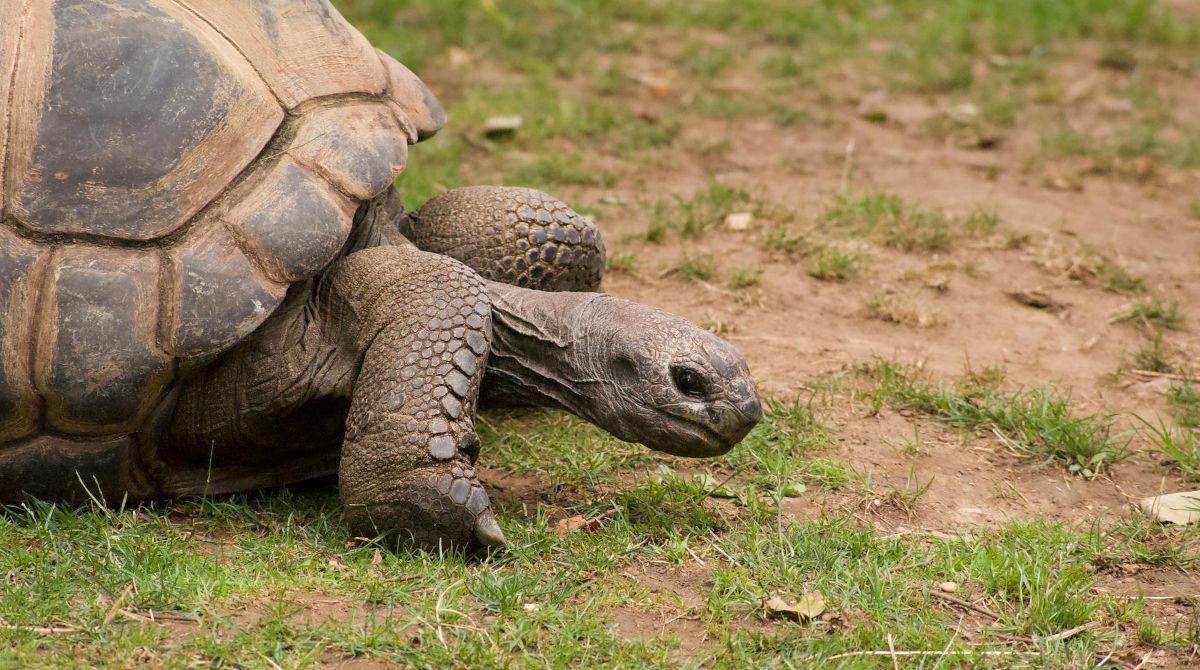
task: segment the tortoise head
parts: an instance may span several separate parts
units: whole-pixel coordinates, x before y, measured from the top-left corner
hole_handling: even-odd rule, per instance
[[[595,385],[591,411],[596,423],[622,439],[641,443],[653,449],[680,456],[707,457],[722,455],[744,438],[762,417],[761,403],[745,359],[732,345],[682,318],[645,305],[606,296],[594,304],[594,318],[583,328],[587,354],[599,382]]]
[[[619,438],[675,455],[693,457],[721,456],[746,436],[762,417],[761,403],[744,357],[730,344],[682,318],[645,305],[597,293],[547,293],[492,285],[494,338],[488,369],[490,387],[485,383],[486,403],[556,406],[587,419]]]

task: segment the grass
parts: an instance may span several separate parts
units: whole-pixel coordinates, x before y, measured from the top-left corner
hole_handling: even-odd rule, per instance
[[[826,249],[817,253],[809,259],[806,270],[809,275],[817,279],[825,281],[846,281],[858,277],[862,272],[864,261],[860,254],[832,249]]]
[[[930,382],[913,370],[888,361],[881,360],[861,370],[875,382],[874,401],[878,403],[886,401],[898,407],[919,411],[952,425],[982,433],[991,433],[1016,453],[1061,463],[1071,472],[1089,479],[1103,472],[1105,468],[1128,457],[1127,441],[1113,435],[1113,418],[1096,415],[1074,416],[1068,399],[1059,397],[1050,389],[1036,388],[1007,392],[992,383],[973,378],[956,385]]]
[[[1190,382],[1174,383],[1167,391],[1166,396],[1169,409],[1174,419],[1182,426],[1189,428],[1200,428],[1200,390]]]
[[[575,418],[551,413],[499,414],[480,423],[484,461],[491,468],[539,474],[550,499],[506,504],[500,513],[511,547],[485,558],[393,550],[346,539],[334,494],[324,486],[114,511],[30,505],[0,517],[0,570],[8,576],[0,600],[0,619],[11,628],[0,630],[0,664],[47,667],[208,664],[229,667],[298,667],[368,658],[409,666],[678,668],[681,652],[706,667],[743,668],[767,658],[789,665],[823,664],[834,655],[867,649],[954,649],[945,667],[1008,667],[980,655],[954,629],[963,625],[959,612],[928,595],[929,584],[952,579],[1000,614],[1000,620],[967,623],[995,649],[1039,653],[1050,667],[1064,667],[1111,647],[1115,640],[1107,625],[1048,647],[1005,640],[1004,635],[1053,635],[1126,605],[1096,591],[1097,574],[1080,567],[1127,561],[1185,567],[1196,564],[1195,537],[1190,531],[1127,524],[1083,529],[1042,522],[1014,522],[951,540],[882,535],[849,516],[829,515],[813,521],[791,521],[781,515],[785,488],[797,481],[835,490],[860,485],[852,467],[825,455],[835,439],[812,403],[771,401],[761,426],[725,460],[710,477],[739,491],[735,500],[714,499],[703,478],[683,473],[696,463],[652,454],[613,439]],[[793,595],[824,593],[832,619],[821,624],[799,624],[763,616],[762,603],[771,594]],[[1115,626],[1152,635],[1164,649],[1186,649],[1192,632],[1162,629],[1127,608]],[[606,517],[594,531],[559,533],[556,520],[574,514]],[[652,591],[629,575],[653,565],[676,583],[668,590]],[[641,617],[654,624],[644,636],[619,633],[613,617]],[[710,635],[695,648],[695,630],[661,623],[690,616]],[[46,635],[19,628],[52,624],[68,632]]]
[[[718,262],[714,256],[706,254],[692,256],[688,254],[671,269],[671,273],[686,281],[707,281],[714,278],[718,269]]]
[[[955,240],[967,236],[991,234],[999,223],[999,217],[994,212],[978,209],[963,217],[952,217],[937,209],[925,208],[906,201],[895,195],[883,193],[839,194],[821,216],[823,223],[843,229],[852,236],[875,240],[888,247],[910,252],[945,252],[950,250]]]
[[[1117,321],[1132,322],[1159,330],[1179,330],[1184,326],[1185,320],[1177,302],[1165,302],[1155,299],[1137,299],[1126,310],[1117,317]]]
[[[669,228],[675,230],[686,238],[699,238],[720,226],[727,215],[744,212],[749,213],[756,217],[761,216],[765,209],[762,203],[741,189],[711,181],[706,188],[695,193],[689,198],[677,198],[656,203],[653,208],[653,218]]]

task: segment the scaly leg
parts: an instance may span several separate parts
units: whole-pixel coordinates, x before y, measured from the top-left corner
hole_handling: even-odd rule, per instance
[[[600,232],[591,220],[578,214],[559,200],[535,190],[515,187],[475,186],[451,190],[432,199],[402,220],[401,232],[422,250],[451,256],[467,265],[486,279],[526,288],[549,291],[595,291],[599,288],[605,265],[605,249]]]

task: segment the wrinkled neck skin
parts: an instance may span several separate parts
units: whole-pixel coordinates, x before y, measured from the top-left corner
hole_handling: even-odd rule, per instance
[[[616,385],[603,364],[611,335],[606,325],[618,300],[605,294],[577,292],[550,293],[525,289],[488,281],[488,292],[492,301],[493,338],[481,401],[484,407],[547,407],[564,410],[604,427],[623,439],[635,440],[635,435],[621,435],[604,408],[612,405],[604,400]]]

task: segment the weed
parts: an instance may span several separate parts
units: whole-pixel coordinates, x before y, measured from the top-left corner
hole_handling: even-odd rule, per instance
[[[840,195],[821,217],[825,222],[845,228],[854,236],[878,239],[887,246],[906,251],[942,252],[949,250],[954,236],[952,221],[939,210],[927,210],[912,205],[893,195],[883,194],[868,194],[860,196]]]
[[[1112,264],[1106,264],[1102,271],[1102,278],[1104,289],[1124,295],[1145,293],[1147,289],[1145,280],[1141,277],[1131,274],[1123,266]]]
[[[718,267],[716,259],[710,254],[692,256],[686,254],[683,259],[672,268],[672,273],[687,281],[707,281],[712,279],[716,274]]]
[[[763,243],[767,250],[791,255],[795,254],[802,255],[809,253],[812,247],[806,237],[802,234],[785,225],[776,225],[768,230]]]
[[[619,273],[632,273],[636,271],[639,264],[639,260],[636,254],[629,252],[615,252],[608,255],[606,259],[606,270],[610,272]]]
[[[1200,428],[1200,390],[1190,382],[1174,383],[1165,394],[1171,414],[1180,425],[1189,428]]]
[[[1146,344],[1133,353],[1132,362],[1136,369],[1154,372],[1171,372],[1173,368],[1170,357],[1161,334],[1156,333],[1154,337]]]
[[[880,395],[895,405],[924,412],[953,425],[993,433],[1016,452],[1056,460],[1066,465],[1070,471],[1089,479],[1110,465],[1129,457],[1127,446],[1112,435],[1113,425],[1112,418],[1093,415],[1078,417],[1072,415],[1069,402],[1046,389],[1037,388],[1008,393],[989,385],[971,384],[960,386],[930,383],[908,368],[886,361],[878,361],[866,371],[875,377]]]
[[[744,289],[758,286],[761,284],[762,272],[761,268],[750,266],[743,266],[736,269],[729,281],[730,288],[735,289]]]
[[[740,189],[712,181],[705,190],[700,191],[688,199],[677,198],[672,201],[661,202],[656,205],[654,214],[656,219],[664,221],[668,227],[677,230],[685,237],[700,237],[719,226],[727,215],[741,211],[748,211],[757,216],[762,212],[762,204]]]
[[[1163,302],[1156,299],[1140,299],[1134,301],[1127,310],[1117,317],[1116,321],[1131,321],[1156,329],[1177,330],[1182,328],[1184,324],[1184,318],[1177,302]]]
[[[1171,426],[1162,421],[1153,424],[1143,419],[1142,423],[1148,438],[1155,447],[1173,466],[1190,479],[1200,481],[1200,429],[1193,428],[1181,425]]]
[[[806,266],[807,273],[814,278],[825,281],[844,281],[858,277],[862,270],[863,260],[859,254],[831,249],[826,249],[811,257]]]

